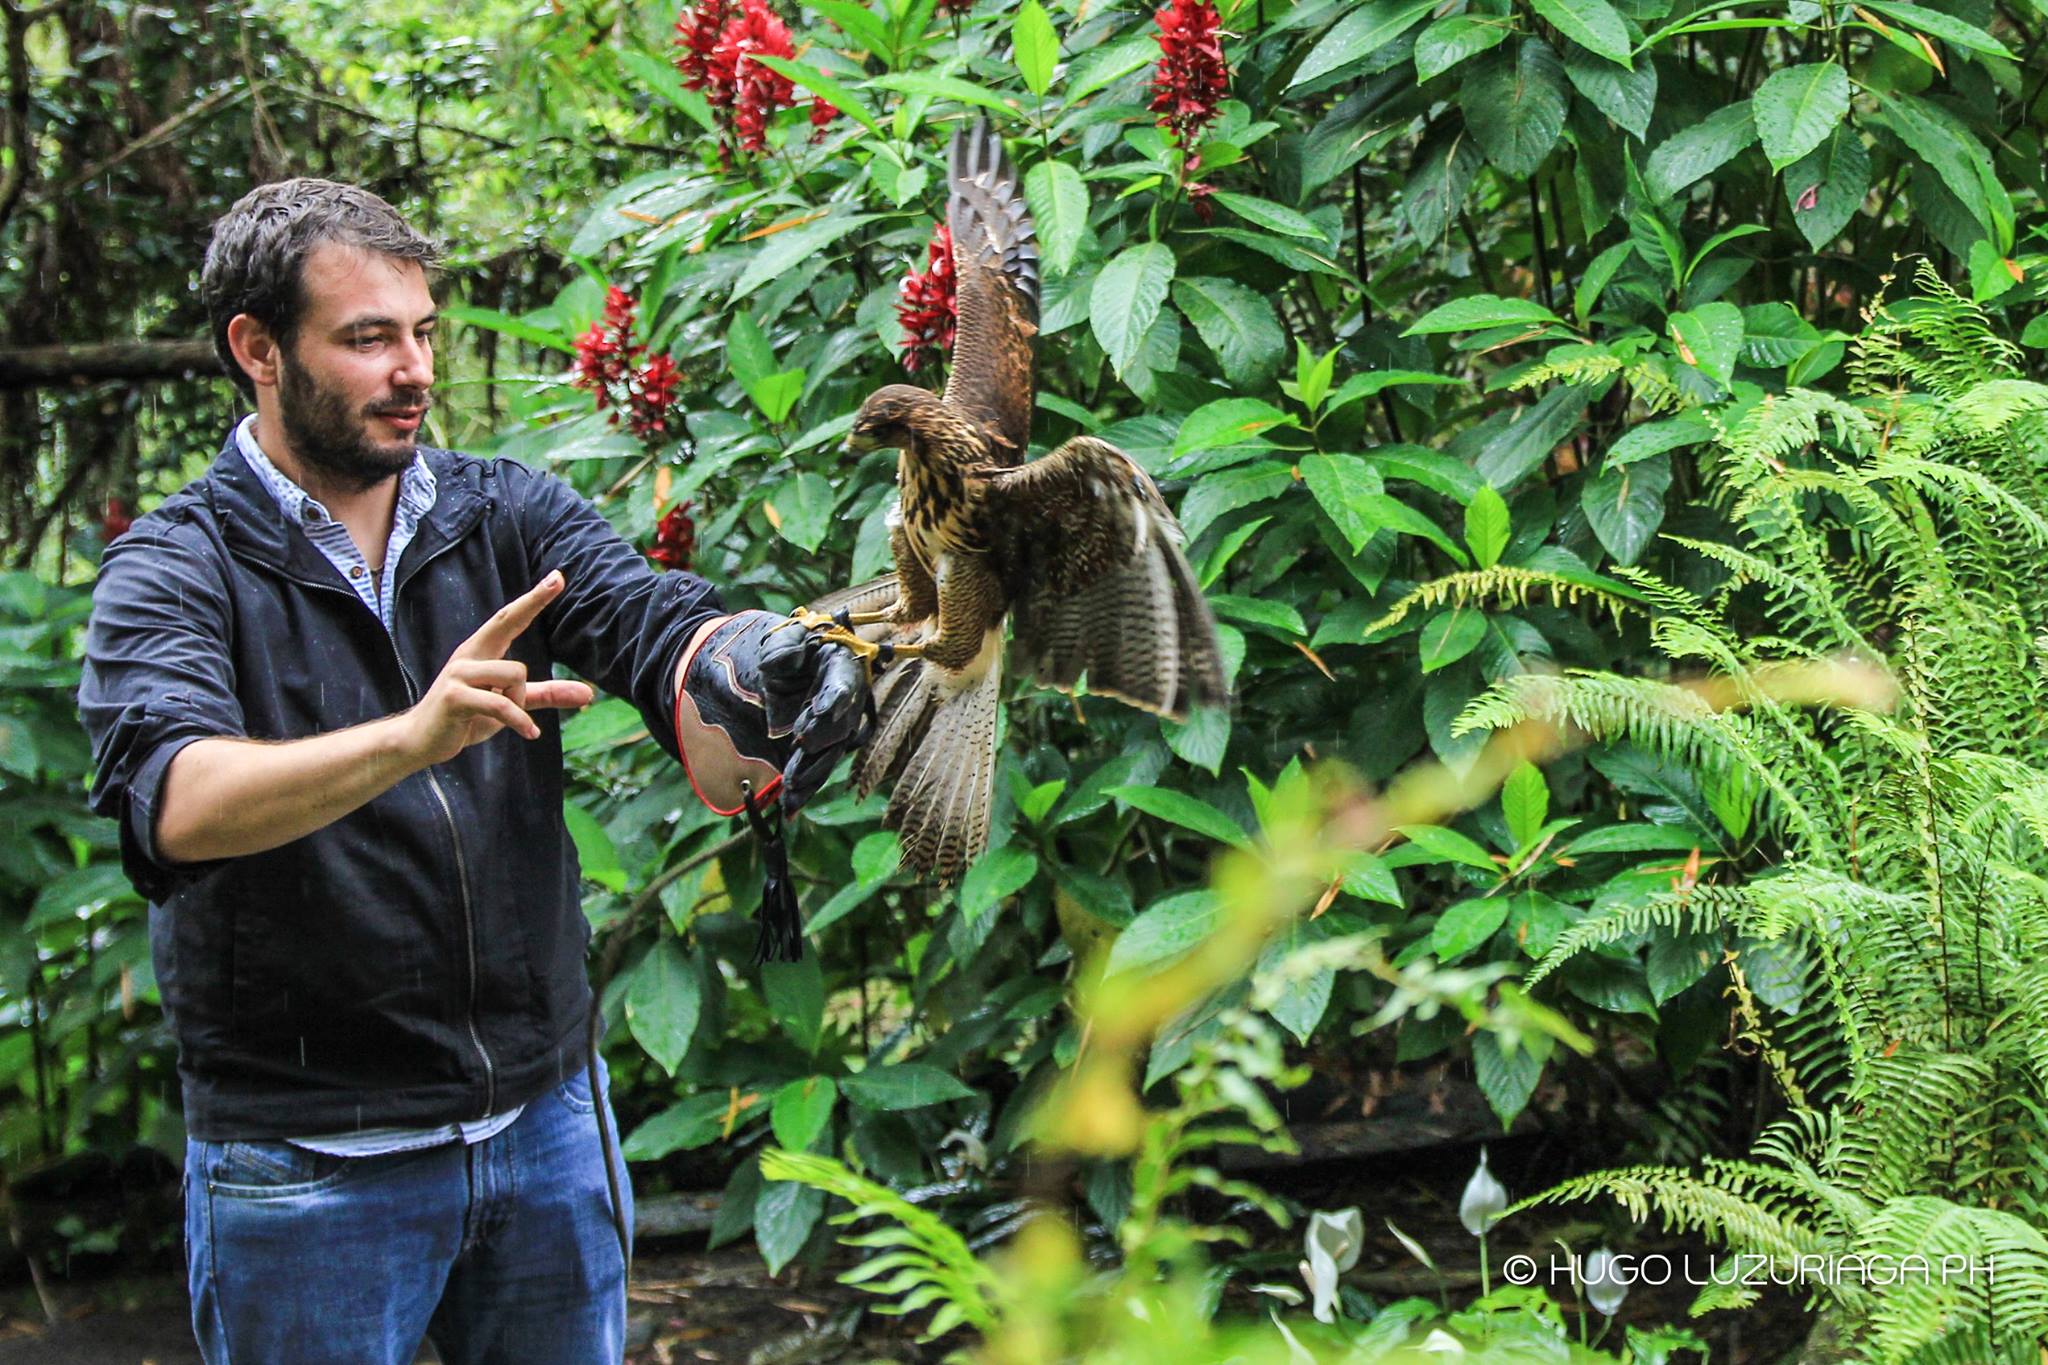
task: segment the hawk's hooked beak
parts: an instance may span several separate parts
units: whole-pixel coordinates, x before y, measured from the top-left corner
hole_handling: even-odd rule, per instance
[[[850,454],[863,454],[878,448],[878,444],[871,434],[855,430],[849,432],[843,444],[843,450]]]

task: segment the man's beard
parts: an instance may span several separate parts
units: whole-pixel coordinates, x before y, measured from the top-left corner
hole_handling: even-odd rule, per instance
[[[415,438],[408,436],[387,444],[372,439],[368,424],[376,413],[424,407],[428,398],[421,390],[398,391],[386,399],[355,412],[342,392],[320,385],[311,374],[284,357],[280,366],[280,419],[291,449],[325,480],[356,491],[368,489],[406,468],[415,457]]]

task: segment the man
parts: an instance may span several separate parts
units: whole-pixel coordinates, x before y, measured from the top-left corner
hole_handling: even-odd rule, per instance
[[[585,1077],[588,988],[577,860],[563,820],[559,712],[589,703],[590,686],[550,676],[557,660],[631,702],[710,805],[729,811],[778,787],[786,810],[812,795],[861,726],[866,683],[850,655],[761,611],[724,615],[709,585],[685,572],[656,573],[567,483],[508,459],[484,461],[416,444],[433,383],[435,249],[374,194],[304,178],[253,190],[216,224],[201,281],[223,367],[255,405],[210,468],[108,548],[97,586],[79,705],[95,748],[94,808],[119,820],[124,868],[150,904],[153,963],[178,1052],[187,1127],[187,1238],[195,1331],[207,1360],[409,1362],[429,1334],[446,1361],[617,1361],[623,1353],[625,1248],[614,1231],[597,1106]]]

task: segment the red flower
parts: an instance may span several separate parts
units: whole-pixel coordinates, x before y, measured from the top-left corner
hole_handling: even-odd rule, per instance
[[[1192,151],[1203,128],[1217,116],[1217,105],[1228,92],[1228,73],[1219,38],[1220,15],[1211,0],[1173,0],[1155,12],[1156,39],[1163,53],[1155,71],[1150,109],[1160,115],[1158,125],[1172,133],[1184,151]]]
[[[677,21],[674,44],[679,50],[675,60],[687,89],[703,90],[711,85],[710,62],[711,54],[730,16],[729,0],[701,0],[697,5],[684,9]],[[715,104],[722,102],[714,95],[711,101]]]
[[[695,525],[687,513],[692,503],[684,501],[669,511],[658,523],[653,543],[646,552],[650,560],[671,569],[686,569],[690,565],[695,549]]]
[[[809,138],[813,143],[822,140],[826,129],[842,112],[822,96],[814,96],[809,111],[809,118],[814,130]]]
[[[1213,222],[1215,209],[1212,197],[1216,188],[1208,182],[1190,182],[1185,184],[1189,200],[1199,220],[1205,224]]]
[[[655,354],[628,385],[627,424],[633,434],[649,445],[657,444],[669,434],[668,419],[682,375],[668,354]]]
[[[902,301],[896,306],[905,335],[901,344],[905,371],[914,372],[923,365],[937,364],[953,343],[957,317],[956,286],[953,258],[953,245],[948,226],[939,224],[928,246],[928,268],[922,273],[913,271],[905,276],[900,287]]]
[[[106,502],[101,529],[102,544],[109,544],[129,530],[133,520],[119,497],[109,497]]]
[[[616,396],[614,391],[624,385],[646,347],[630,342],[637,309],[636,300],[616,287],[608,289],[603,319],[593,324],[576,342],[575,386],[593,390],[599,410],[605,409]]]
[[[783,58],[795,56],[786,25],[762,0],[742,0],[742,13],[725,27],[709,57],[713,104],[729,105],[734,111],[733,123],[743,149],[757,152],[765,147],[765,123],[779,110],[794,105],[794,84],[786,77],[748,58],[757,53]]]

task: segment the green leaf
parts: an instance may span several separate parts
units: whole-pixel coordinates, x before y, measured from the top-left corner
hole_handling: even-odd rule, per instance
[[[814,1140],[825,1131],[838,1097],[838,1090],[832,1079],[820,1075],[790,1081],[778,1091],[771,1106],[771,1126],[777,1143],[787,1149],[802,1151],[810,1149]]]
[[[1145,967],[1177,957],[1201,943],[1215,929],[1224,903],[1215,891],[1204,889],[1171,895],[1151,905],[1122,930],[1112,948],[1106,970],[1111,974]]]
[[[805,472],[795,476],[776,489],[763,504],[765,511],[772,509],[771,520],[782,537],[808,552],[815,552],[830,529],[835,496],[830,482],[821,475]]]
[[[754,1227],[756,1244],[771,1276],[776,1275],[802,1248],[823,1212],[826,1193],[821,1189],[789,1181],[768,1181],[761,1186],[755,1205]]]
[[[896,72],[870,78],[869,85],[911,95],[923,95],[986,108],[1000,114],[1016,117],[1017,111],[1011,103],[982,86],[958,77],[927,72]]]
[[[1346,856],[1343,863],[1343,890],[1345,894],[1362,899],[1400,907],[1405,903],[1393,872],[1379,856],[1365,852],[1356,852]]]
[[[1506,1132],[1527,1105],[1541,1076],[1544,1062],[1525,1045],[1505,1052],[1498,1036],[1490,1032],[1482,1032],[1474,1036],[1472,1048],[1475,1080]]]
[[[877,885],[891,876],[900,864],[901,856],[900,840],[896,832],[884,830],[865,835],[855,847],[851,856],[851,864],[858,882],[865,886]]]
[[[1236,281],[1217,277],[1187,277],[1172,282],[1172,299],[1193,324],[1204,343],[1214,352],[1227,379],[1241,389],[1264,388],[1278,371],[1284,354],[1284,336],[1268,297]]]
[[[1086,234],[1089,209],[1089,194],[1080,173],[1067,162],[1049,158],[1034,163],[1024,175],[1024,189],[1038,238],[1042,263],[1050,274],[1064,275],[1071,269],[1079,247]]]
[[[1520,761],[1503,784],[1501,799],[1503,817],[1518,849],[1525,849],[1535,840],[1547,817],[1550,797],[1547,783],[1540,769],[1527,760]]]
[[[1814,251],[1821,251],[1842,234],[1865,199],[1870,185],[1869,154],[1859,133],[1848,124],[1837,127],[1829,138],[1783,172],[1783,189],[1795,223]]]
[[[975,1092],[946,1071],[925,1063],[906,1062],[891,1065],[873,1066],[845,1077],[839,1082],[841,1090],[856,1104],[871,1110],[896,1111],[925,1107],[954,1100],[974,1098]]]
[[[1547,308],[1531,299],[1501,297],[1493,294],[1475,294],[1452,300],[1432,310],[1404,331],[1403,336],[1478,330],[1500,326],[1562,324],[1562,320]]]
[[[693,1039],[701,1010],[701,982],[695,967],[676,939],[663,937],[650,950],[636,970],[625,1000],[625,1014],[632,1034],[648,1053],[672,1077]]]
[[[1380,523],[1364,511],[1364,500],[1371,495],[1381,493],[1384,487],[1379,475],[1359,457],[1346,454],[1315,454],[1302,457],[1299,463],[1303,478],[1312,496],[1356,553],[1379,527]]]
[[[1012,28],[1015,64],[1027,87],[1036,95],[1043,95],[1050,86],[1058,54],[1059,40],[1052,24],[1038,0],[1024,0]]]
[[[1458,98],[1468,127],[1492,166],[1513,180],[1533,174],[1555,144],[1564,125],[1570,95],[1562,65],[1549,45],[1536,37],[1524,40],[1516,55],[1498,49],[1470,63]]]
[[[1583,327],[1596,305],[1601,295],[1617,270],[1626,262],[1633,250],[1632,243],[1622,242],[1606,248],[1588,264],[1574,293],[1574,315]]]
[[[1160,54],[1154,36],[1156,29],[1137,27],[1127,36],[1105,47],[1096,47],[1079,55],[1071,64],[1065,83],[1065,98],[1070,103],[1078,102],[1092,92],[1157,61]]]
[[[970,922],[976,921],[1008,897],[1021,890],[1033,880],[1039,869],[1038,859],[1030,850],[1015,845],[1006,845],[985,852],[968,871],[961,884],[960,903],[963,916]]]
[[[1325,417],[1360,399],[1375,396],[1387,388],[1405,386],[1460,386],[1469,381],[1455,377],[1414,370],[1389,370],[1354,374],[1328,396],[1321,413]]]
[[[1293,209],[1256,197],[1219,190],[1212,195],[1213,201],[1257,226],[1327,246],[1326,234],[1313,220]]]
[[[1464,834],[1443,826],[1417,824],[1398,826],[1397,830],[1427,856],[1417,861],[1426,862],[1454,862],[1474,867],[1498,877],[1502,869],[1488,851]]]
[[[611,838],[589,813],[573,801],[564,799],[564,818],[575,848],[582,876],[614,892],[622,892],[626,884],[626,876]]]
[[[1925,162],[1987,235],[1997,235],[1993,205],[1978,166],[1989,164],[1989,154],[1981,142],[1939,107],[1910,95],[1893,95],[1885,100],[1879,117],[1915,155]]]
[[[1651,154],[1644,171],[1644,184],[1657,201],[1667,200],[1735,157],[1755,141],[1757,134],[1748,99],[1724,106],[1698,121],[1684,127],[1660,144]]]
[[[1490,485],[1483,484],[1476,490],[1465,511],[1465,538],[1477,564],[1484,569],[1497,563],[1509,540],[1511,531],[1510,513],[1500,494]]]
[[[1473,458],[1474,469],[1496,489],[1509,489],[1542,464],[1549,454],[1575,430],[1592,391],[1580,386],[1564,385],[1553,389],[1521,411],[1486,442]]]
[[[1450,906],[1443,912],[1432,929],[1430,939],[1432,953],[1440,963],[1448,964],[1458,960],[1483,944],[1499,930],[1507,917],[1508,902],[1504,896],[1469,899]]]
[[[1097,275],[1090,296],[1090,319],[1093,332],[1122,378],[1137,362],[1147,335],[1160,313],[1175,272],[1174,250],[1163,243],[1153,242],[1129,247],[1117,255]]]
[[[1681,417],[1638,425],[1625,432],[1607,451],[1605,468],[1617,468],[1674,449],[1704,443],[1713,440],[1713,431],[1700,416],[1689,414]]]
[[[1592,53],[1624,68],[1631,67],[1631,43],[1628,31],[1619,13],[1604,0],[1533,0],[1533,6],[1538,15],[1547,20],[1563,35]]]
[[[778,369],[770,343],[751,313],[741,312],[735,315],[728,329],[726,343],[728,367],[743,388],[749,388],[776,373]]]
[[[620,1145],[621,1156],[628,1161],[646,1161],[657,1160],[674,1152],[705,1146],[721,1136],[730,1102],[728,1093],[720,1091],[690,1096],[644,1122]]]
[[[1759,139],[1774,171],[1781,171],[1818,147],[1848,117],[1850,86],[1846,70],[1832,61],[1781,68],[1763,81],[1750,102]]]
[[[1366,495],[1356,500],[1359,511],[1382,526],[1402,534],[1417,536],[1429,540],[1462,567],[1469,562],[1464,550],[1427,516],[1392,495],[1382,493]]]
[[[842,238],[865,224],[887,216],[879,214],[838,215],[834,214],[775,234],[757,243],[730,294],[729,301],[735,303],[761,286],[786,275],[796,266],[816,257]]]
[[[1182,761],[1216,775],[1227,752],[1231,729],[1230,711],[1221,707],[1205,707],[1195,710],[1185,723],[1162,718],[1161,731],[1168,746]]]
[[[1418,82],[1425,82],[1451,69],[1468,58],[1498,45],[1513,32],[1512,23],[1503,17],[1462,14],[1438,20],[1425,28],[1415,40],[1413,56]]]
[[[1592,106],[1640,142],[1645,136],[1656,105],[1658,78],[1654,62],[1646,58],[1630,69],[1574,46],[1564,52],[1564,70],[1570,82]]]
[[[815,1053],[822,1037],[824,1004],[822,970],[817,954],[813,951],[797,962],[766,962],[761,967],[763,993],[771,1014],[793,1043],[806,1053]]]
[[[1237,823],[1210,804],[1183,792],[1153,786],[1121,786],[1109,789],[1109,795],[1141,811],[1215,840],[1243,849],[1252,848],[1252,840]]]
[[[2048,349],[2048,314],[2042,314],[2032,319],[2025,328],[2020,338],[2020,345],[2036,349]]]
[[[1980,28],[1952,15],[1900,0],[1871,0],[1867,7],[1913,29],[1983,54],[2010,59],[2015,55],[2002,42]]]
[[[1485,159],[1461,121],[1448,121],[1420,145],[1402,188],[1402,212],[1420,242],[1433,246],[1442,240],[1450,222],[1456,218]]]
[[[1733,370],[1739,356],[1743,332],[1740,310],[1732,303],[1714,302],[1690,311],[1671,314],[1668,321],[1681,360],[1694,366],[1724,387],[1731,383]]]
[[[1256,438],[1262,432],[1276,426],[1297,424],[1289,414],[1262,399],[1238,397],[1216,400],[1195,410],[1181,424],[1173,445],[1173,453],[1178,456],[1200,451],[1241,445]]]
[[[1398,37],[1433,8],[1437,0],[1370,0],[1345,15],[1307,54],[1289,84],[1289,89],[1304,85],[1370,55]]]
[[[1202,477],[1184,497],[1179,508],[1179,520],[1191,542],[1219,517],[1229,512],[1279,496],[1294,487],[1295,479],[1290,465],[1268,460],[1224,470]]]
[[[555,332],[495,310],[453,300],[440,306],[439,315],[445,321],[479,327],[537,345],[574,355],[576,348],[571,340]]]
[[[814,65],[751,50],[747,59],[756,61],[786,77],[811,94],[823,97],[830,104],[878,137],[885,136],[881,126],[864,101],[849,88]]]
[[[1290,239],[1238,228],[1214,227],[1195,230],[1192,235],[1219,238],[1237,243],[1266,256],[1289,269],[1326,274],[1347,281],[1355,280],[1350,271],[1325,251],[1312,250]]]
[[[1431,673],[1458,661],[1478,646],[1485,633],[1485,613],[1477,607],[1448,607],[1429,619],[1420,630],[1419,643],[1422,673]]]
[[[1668,455],[1656,455],[1623,466],[1604,465],[1598,475],[1582,484],[1581,507],[1596,536],[1619,565],[1634,565],[1665,517],[1665,494],[1672,477]]]

